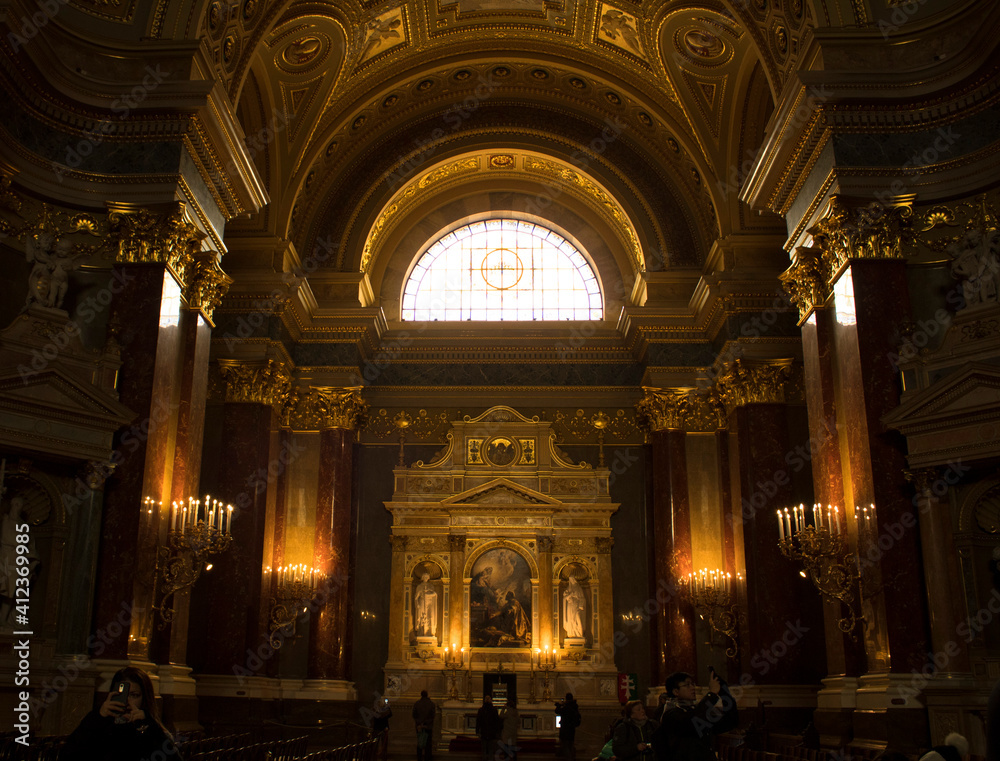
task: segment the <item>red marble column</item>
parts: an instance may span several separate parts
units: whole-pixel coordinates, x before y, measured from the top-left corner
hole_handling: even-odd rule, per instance
[[[219,461],[219,470],[208,480],[216,482],[215,491],[221,498],[235,506],[231,527],[233,541],[228,551],[218,559],[212,572],[203,575],[195,589],[195,608],[200,614],[199,670],[206,673],[233,675],[236,667],[258,672],[256,661],[246,651],[270,653],[266,646],[268,632],[262,625],[262,561],[264,546],[269,466],[271,462],[271,434],[274,412],[270,404],[255,402],[227,402],[223,412],[221,449],[224,454]]]
[[[117,332],[123,363],[118,380],[119,400],[137,414],[133,423],[117,434],[111,460],[116,468],[105,484],[105,495],[95,588],[94,627],[102,629],[108,644],[102,651],[102,658],[148,660],[153,618],[156,534],[155,515],[150,515],[141,507],[145,497],[161,498],[170,486],[165,483],[165,464],[172,455],[171,431],[176,421],[177,405],[174,393],[180,376],[182,343],[175,317],[179,308],[180,287],[163,264],[119,265],[121,288],[112,301],[110,327]],[[126,609],[130,612],[131,624],[123,628],[113,624]]]
[[[168,494],[172,500],[198,495],[200,491],[201,462],[207,392],[211,327],[196,310],[182,310],[179,328],[183,350],[178,388],[176,432],[172,468],[171,484]],[[154,626],[153,659],[159,663],[186,664],[187,659],[188,633],[191,589],[186,589],[177,593],[171,602],[174,612],[173,621],[162,630]],[[169,511],[163,510],[156,530],[160,544],[165,545],[167,541]]]
[[[809,425],[809,439],[808,454],[811,458],[815,502],[825,505],[838,505],[843,511],[845,504],[844,481],[837,416],[835,383],[837,376],[833,339],[833,310],[820,308],[802,326],[802,337],[805,392]],[[840,602],[824,601],[824,608],[828,670],[830,675],[857,676],[865,671],[864,647],[860,640],[853,640],[839,629],[838,621],[842,614]]]
[[[309,679],[345,680],[350,678],[351,643],[351,583],[350,570],[353,565],[353,538],[355,519],[353,492],[353,450],[355,437],[353,431],[342,428],[331,428],[320,432],[320,470],[317,496],[316,529],[314,565],[327,571],[330,581],[330,594],[326,602],[310,619],[310,637],[308,663]]]
[[[689,511],[685,435],[681,430],[669,429],[652,433],[653,493],[653,539],[655,547],[654,589],[677,589],[678,579],[691,572],[691,532]],[[652,634],[653,662],[653,677],[660,686],[670,674],[676,671],[697,672],[693,609],[690,603],[673,593],[658,609]]]
[[[837,307],[834,336],[847,453],[847,471],[853,491],[847,495],[854,505],[876,504],[882,545],[872,552],[872,574],[867,584],[863,611],[867,618],[866,643],[868,670],[907,672],[924,664],[929,644],[928,615],[922,581],[922,561],[918,531],[914,523],[913,490],[902,477],[906,465],[904,440],[881,423],[881,418],[899,405],[899,375],[890,358],[896,354],[904,326],[910,318],[906,263],[900,260],[853,260],[834,290]],[[891,595],[892,606],[885,605],[886,595]]]
[[[823,630],[820,597],[811,583],[800,576],[797,564],[785,558],[778,549],[779,532],[775,510],[807,500],[807,496],[795,493],[788,457],[800,444],[791,442],[785,405],[777,403],[753,403],[736,409],[730,420],[735,419],[739,456],[739,485],[743,509],[743,529],[747,582],[747,623],[745,640],[741,645],[740,654],[743,670],[761,684],[813,684],[825,675]]]

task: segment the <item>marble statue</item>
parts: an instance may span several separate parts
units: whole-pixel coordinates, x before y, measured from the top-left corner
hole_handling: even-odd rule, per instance
[[[50,308],[61,308],[68,288],[69,272],[77,268],[81,260],[86,254],[71,254],[72,244],[69,240],[62,239],[58,240],[50,233],[41,233],[35,238],[29,237],[26,246],[26,257],[28,262],[34,264],[29,277],[29,288],[26,300],[26,306],[37,303]]]
[[[568,638],[583,638],[583,624],[585,604],[584,592],[575,576],[569,575],[568,585],[563,594],[562,606],[563,616],[563,627]]]
[[[971,228],[961,239],[946,247],[952,258],[951,270],[954,276],[962,281],[961,285],[965,308],[973,307],[981,304],[997,302],[1000,289],[1000,233],[995,229],[980,230]]]
[[[414,600],[415,628],[418,636],[436,636],[437,610],[437,602],[438,594],[429,580],[431,574],[424,572],[421,577],[421,583],[417,585]]]

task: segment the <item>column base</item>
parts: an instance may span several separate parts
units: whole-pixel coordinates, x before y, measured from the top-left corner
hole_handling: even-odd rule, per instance
[[[174,732],[192,732],[204,729],[198,720],[197,682],[191,676],[192,668],[182,665],[166,664],[158,666],[157,673],[159,680],[159,694],[162,699],[162,718],[166,726]]]
[[[864,675],[858,678],[857,703],[853,718],[854,734],[853,745],[860,747],[883,748],[908,754],[914,754],[929,746],[929,731],[927,713],[919,698],[919,689],[916,684],[914,674],[877,673]]]
[[[853,713],[856,706],[858,681],[856,677],[837,676],[822,679],[823,686],[817,694],[817,708],[813,715],[813,724],[817,730],[820,748],[842,748],[853,738],[852,721]]]
[[[297,699],[350,701],[356,701],[358,697],[357,690],[353,682],[342,680],[316,679],[306,679],[301,682],[299,686],[290,697]]]

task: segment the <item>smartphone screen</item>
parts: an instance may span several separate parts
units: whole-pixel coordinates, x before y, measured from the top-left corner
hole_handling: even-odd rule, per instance
[[[115,693],[112,698],[112,701],[126,706],[130,689],[130,683],[126,681],[122,681],[117,684],[115,688]]]

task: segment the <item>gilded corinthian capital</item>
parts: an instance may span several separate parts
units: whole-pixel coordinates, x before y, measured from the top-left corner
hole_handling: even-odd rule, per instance
[[[203,251],[198,254],[194,261],[190,283],[186,289],[185,297],[190,308],[200,311],[207,321],[214,326],[212,319],[214,309],[218,307],[233,281],[220,267],[218,254],[214,251]]]
[[[286,404],[291,388],[291,377],[284,363],[269,359],[266,363],[242,363],[223,359],[220,363],[220,369],[225,385],[225,402],[230,403],[251,403],[268,405],[280,410]]]
[[[295,430],[319,430],[337,428],[348,430],[355,430],[365,417],[368,407],[361,394],[361,387],[336,388],[332,387],[310,387],[294,390],[285,409],[282,424]]]
[[[794,396],[792,392],[797,377],[790,363],[774,364],[747,364],[741,359],[737,359],[728,368],[726,372],[717,379],[716,384],[717,393],[728,411],[751,404],[768,403],[784,403]]]
[[[817,245],[822,249],[827,281],[831,285],[851,259],[903,259],[906,254],[904,248],[912,245],[915,240],[913,221],[912,199],[901,199],[885,203],[875,201],[863,207],[852,207],[841,196],[833,196],[823,218],[809,231]]]
[[[799,309],[800,323],[806,319],[815,308],[823,305],[830,294],[830,287],[828,283],[828,270],[821,248],[801,247],[796,249],[790,268],[778,276],[792,303]]]
[[[155,212],[142,208],[121,207],[109,205],[108,223],[109,227],[108,245],[115,261],[121,263],[154,263],[167,265],[181,284],[186,287],[190,284],[196,254],[201,248],[201,243],[206,236],[194,225],[184,220],[185,203],[177,202],[175,206],[166,212]]]
[[[725,428],[727,424],[725,411],[714,393],[705,394],[686,389],[662,389],[643,386],[644,396],[636,405],[637,417],[641,424],[651,431],[656,432],[672,429],[696,432],[709,432]]]

